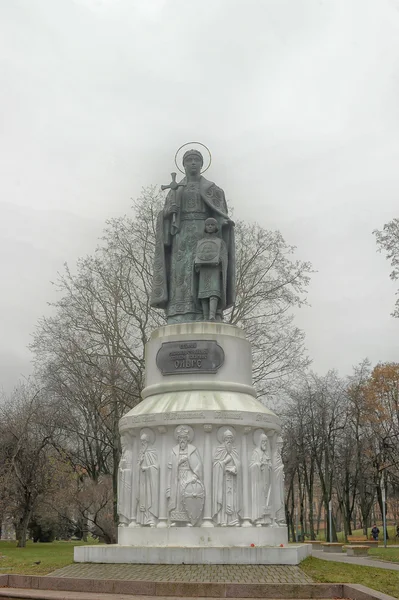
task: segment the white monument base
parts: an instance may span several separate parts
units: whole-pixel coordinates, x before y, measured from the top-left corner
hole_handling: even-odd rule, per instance
[[[157,546],[144,546],[102,545],[80,546],[75,547],[75,562],[101,563],[172,564],[252,564],[297,565],[308,556],[311,555],[311,548],[307,545],[292,545],[281,547],[261,546],[255,547],[246,546],[214,547],[185,547],[181,545],[173,547]],[[239,530],[240,535],[243,530]]]
[[[252,543],[256,546],[279,546],[287,543],[287,527],[215,527],[211,528],[191,527],[170,527],[162,529],[145,527],[137,528],[118,527],[118,543],[123,546],[154,547],[174,547],[178,546],[187,547],[227,547],[238,546],[250,547]]]
[[[118,509],[120,520],[117,546],[75,547],[75,560],[80,562],[179,564],[298,564],[310,552],[307,545],[287,546],[288,538],[284,515],[284,483],[279,418],[256,399],[256,392],[252,385],[251,348],[242,329],[221,323],[194,322],[161,327],[153,332],[146,346],[146,385],[142,393],[143,400],[120,420],[123,452],[119,467]]]

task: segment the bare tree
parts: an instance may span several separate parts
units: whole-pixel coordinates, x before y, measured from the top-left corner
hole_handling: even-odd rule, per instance
[[[0,405],[0,419],[1,427],[0,436],[2,440],[4,459],[2,482],[6,492],[7,512],[13,518],[19,547],[25,547],[29,521],[33,511],[45,493],[51,488],[54,470],[56,466],[52,459],[53,441],[56,435],[58,419],[49,405],[44,394],[31,380],[18,386],[14,391],[10,398]]]
[[[104,476],[112,475],[114,498],[114,518],[117,522],[117,478],[120,453],[118,423],[122,415],[139,401],[144,382],[144,347],[152,330],[165,323],[163,312],[153,310],[149,303],[155,242],[156,218],[165,198],[153,187],[144,190],[141,198],[134,203],[134,218],[125,216],[108,222],[101,242],[94,255],[78,260],[75,273],[66,265],[56,284],[59,300],[53,304],[54,315],[41,320],[35,333],[32,347],[35,357],[37,372],[48,395],[61,406],[63,436],[60,440],[61,447],[75,469],[82,469],[91,480],[97,481]],[[310,264],[293,260],[294,248],[288,246],[278,232],[268,232],[260,227],[239,222],[237,226],[237,303],[226,316],[226,321],[244,327],[254,350],[254,380],[260,397],[274,393],[285,380],[309,363],[304,348],[304,335],[293,323],[292,309],[305,302],[305,292],[311,271]]]
[[[238,220],[236,225],[237,283],[237,296],[235,305],[226,315],[227,322],[243,327],[252,346],[253,356],[253,380],[259,396],[268,399],[298,372],[302,372],[311,363],[305,353],[304,340],[304,333],[294,325],[293,309],[306,303],[306,291],[312,271],[311,264],[293,259],[295,248],[286,243],[280,232],[269,231],[256,224],[248,224]]]
[[[384,225],[382,230],[374,230],[373,233],[376,237],[376,241],[379,251],[385,251],[387,260],[390,260],[392,268],[390,275],[391,280],[397,280],[399,277],[399,219],[395,218]],[[399,299],[395,302],[395,307],[392,316],[399,317]],[[399,289],[395,294],[399,295]]]

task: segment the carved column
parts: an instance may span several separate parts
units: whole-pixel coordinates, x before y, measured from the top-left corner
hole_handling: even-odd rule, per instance
[[[204,482],[205,492],[204,515],[203,522],[201,527],[214,527],[212,520],[212,459],[211,440],[212,424],[204,424],[204,458],[203,462],[204,466]]]
[[[137,496],[136,494],[138,482],[138,475],[137,464],[139,449],[139,430],[132,430],[128,432],[131,439],[132,437],[132,467],[131,490],[131,502],[130,504],[131,520],[128,527],[138,527],[136,520],[137,514]]]
[[[244,427],[243,430],[242,443],[241,454],[242,472],[243,494],[243,506],[241,516],[242,514],[243,521],[241,527],[252,527],[250,509],[249,484],[249,471],[248,462],[247,439],[248,435],[251,431],[251,427]]]
[[[166,447],[167,435],[166,437],[167,428],[164,426],[159,426],[158,430],[162,437],[160,463],[160,482],[159,505],[159,520],[157,526],[159,528],[164,528],[168,526],[168,516],[166,492],[167,484],[167,462],[168,464]]]

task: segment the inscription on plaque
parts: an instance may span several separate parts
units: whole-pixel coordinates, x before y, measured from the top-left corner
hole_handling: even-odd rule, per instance
[[[224,353],[223,349],[216,341],[210,340],[197,340],[199,341],[175,342],[167,342],[163,343],[157,354],[156,361],[158,367],[163,375],[172,375],[190,373],[200,373],[209,374],[216,373],[222,365],[224,361]]]

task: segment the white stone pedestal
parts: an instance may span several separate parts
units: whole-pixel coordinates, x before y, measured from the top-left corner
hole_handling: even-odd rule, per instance
[[[119,492],[118,502],[121,524],[118,529],[118,546],[76,547],[74,560],[90,562],[192,563],[296,564],[308,554],[307,546],[287,546],[287,530],[284,520],[283,487],[283,469],[280,452],[280,425],[278,417],[259,402],[252,386],[251,349],[241,328],[219,323],[196,322],[162,327],[154,331],[146,347],[146,386],[142,393],[143,401],[120,420],[123,452],[120,465]]]

